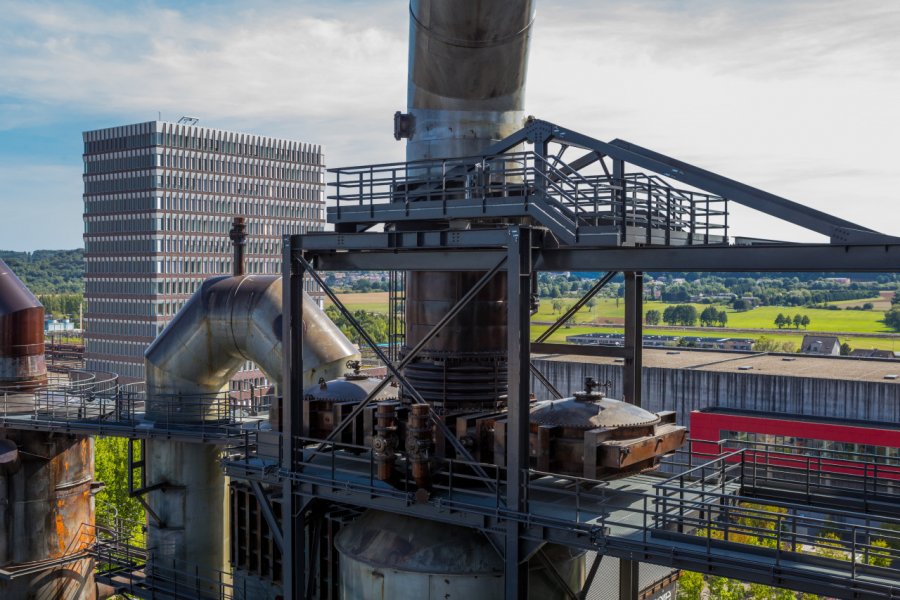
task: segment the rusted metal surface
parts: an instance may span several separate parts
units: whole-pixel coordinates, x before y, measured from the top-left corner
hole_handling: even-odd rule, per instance
[[[47,374],[44,353],[44,307],[6,264],[0,259],[0,388],[27,390],[46,384]]]
[[[93,577],[93,561],[85,557],[68,563],[66,558],[79,556],[93,541],[90,525],[94,523],[93,502],[91,488],[93,481],[93,446],[91,438],[9,430],[4,432],[6,445],[15,445],[19,464],[9,463],[6,474],[0,476],[0,568],[11,575],[10,579],[0,578],[0,598],[41,598],[91,600],[98,596]],[[42,567],[32,572],[32,566]]]
[[[370,510],[352,523],[342,528],[335,540],[335,546],[340,554],[341,597],[347,599],[385,599],[460,598],[466,600],[494,599],[503,597],[503,561],[483,535],[470,529],[427,520]],[[547,544],[541,550],[570,590],[579,590],[584,577],[584,552]],[[551,575],[545,562],[536,558],[529,561],[529,599],[565,598],[557,578]]]
[[[399,442],[397,431],[397,423],[396,404],[392,402],[379,402],[375,413],[376,421],[375,430],[376,434],[373,439],[372,445],[377,467],[377,477],[383,481],[392,481],[394,477],[394,465]]]
[[[244,254],[246,243],[246,231],[245,218],[237,216],[233,219],[232,229],[228,233],[233,245],[233,276],[241,276],[245,274],[244,263]]]
[[[408,459],[412,466],[412,474],[417,487],[425,489],[430,488],[431,464],[435,449],[433,427],[429,415],[430,406],[423,404],[416,404],[411,407],[409,418],[405,448]]]
[[[344,377],[334,380],[321,382],[304,390],[304,436],[320,439],[324,439],[351,414],[353,409],[379,384],[380,380],[357,373],[347,373]],[[371,436],[372,430],[366,430],[364,417],[360,413],[355,421],[342,431],[337,441],[359,445],[365,445],[367,435]],[[398,389],[389,385],[376,395],[374,402],[398,400]]]

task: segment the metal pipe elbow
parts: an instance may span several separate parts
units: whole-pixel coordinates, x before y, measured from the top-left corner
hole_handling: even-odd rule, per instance
[[[247,275],[234,277],[219,277],[206,280],[145,353],[147,408],[148,418],[153,418],[155,400],[174,396],[212,396],[227,391],[229,381],[246,361],[254,361],[270,381],[280,384],[283,378],[282,347],[282,278],[278,276]],[[304,335],[303,360],[306,378],[337,377],[342,373],[347,360],[358,356],[358,351],[310,297],[304,293],[302,302]]]

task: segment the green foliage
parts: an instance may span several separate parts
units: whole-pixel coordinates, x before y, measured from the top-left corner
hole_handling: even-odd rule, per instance
[[[678,581],[677,600],[701,600],[702,594],[704,587],[704,580],[702,574],[694,572],[683,571]]]
[[[652,310],[648,310],[645,315],[645,320],[646,324],[651,325],[658,325],[661,319],[661,315],[660,311],[654,309]]]
[[[145,519],[144,509],[139,502],[128,494],[128,439],[120,437],[96,437],[94,441],[95,447],[95,479],[104,483],[104,487],[97,493],[96,518],[99,524],[114,525],[116,517],[133,525],[129,532],[139,541],[143,540],[142,525]]]
[[[893,561],[891,557],[890,546],[886,540],[880,539],[876,539],[871,544],[874,548],[868,550],[867,562],[869,565],[881,567],[890,567]]]
[[[74,294],[83,293],[84,258],[82,249],[74,250],[38,250],[31,253],[0,250],[0,256],[34,294]]]
[[[552,306],[555,313],[560,314],[564,309],[565,305],[563,301],[559,298],[555,298],[552,302]]]
[[[710,600],[743,600],[746,595],[746,591],[742,582],[736,580],[719,577],[709,577],[709,596]]]
[[[61,318],[68,317],[77,319],[84,302],[84,298],[83,293],[73,293],[69,294],[43,294],[36,296],[44,307],[45,311],[45,315],[55,318]]]
[[[384,314],[357,310],[351,314],[365,330],[375,343],[388,343],[388,317]],[[361,346],[365,344],[358,332],[344,316],[335,305],[326,306],[326,314],[350,340]]]
[[[697,322],[698,316],[697,309],[691,305],[684,304],[684,305],[669,306],[664,311],[662,317],[663,321],[670,325],[675,325],[692,326]]]
[[[900,331],[900,306],[894,305],[894,308],[886,312],[884,318],[884,323],[889,327],[895,331]]]

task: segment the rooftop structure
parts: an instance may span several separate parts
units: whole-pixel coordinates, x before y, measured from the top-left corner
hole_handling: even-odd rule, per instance
[[[803,354],[828,355],[836,356],[840,354],[841,342],[836,336],[811,335],[807,334],[803,338],[800,349]]]

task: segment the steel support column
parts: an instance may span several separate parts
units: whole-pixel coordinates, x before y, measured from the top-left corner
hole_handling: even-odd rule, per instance
[[[625,335],[624,346],[625,354],[623,374],[623,400],[637,406],[642,405],[642,355],[643,281],[642,272],[628,271],[624,273],[625,279]],[[620,559],[619,566],[619,600],[638,600],[638,575],[639,563],[635,561]]]
[[[301,236],[284,236],[283,243],[283,316],[282,322],[283,370],[281,417],[282,425],[282,468],[292,472],[297,468],[296,454],[300,449],[295,437],[303,434],[302,396],[303,392],[303,348],[302,305],[303,283],[305,271],[303,264],[295,258],[294,253],[302,251]],[[305,592],[306,559],[305,552],[305,529],[300,508],[303,499],[297,494],[293,478],[285,478],[284,484],[282,519],[283,545],[283,576],[284,598],[302,598]]]
[[[625,324],[623,390],[623,400],[637,406],[641,406],[642,391],[641,387],[642,363],[642,346],[643,290],[643,273],[630,271],[625,273]]]
[[[639,564],[637,561],[620,559],[619,564],[619,600],[638,600],[639,588],[639,583],[638,572]]]
[[[507,469],[506,502],[507,510],[520,512],[527,510],[524,489],[529,453],[530,317],[529,299],[531,290],[531,229],[512,226],[509,231],[507,270],[508,380],[508,418],[506,448],[506,463]],[[523,560],[520,541],[522,530],[521,524],[515,520],[509,520],[506,526],[505,571],[505,596],[507,600],[516,600],[528,598],[528,575],[527,562]]]

